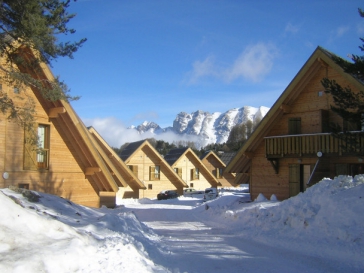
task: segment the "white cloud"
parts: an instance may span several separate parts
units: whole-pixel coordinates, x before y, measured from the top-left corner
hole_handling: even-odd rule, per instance
[[[247,47],[236,59],[232,64],[225,67],[219,67],[217,66],[213,57],[208,57],[203,61],[197,61],[193,63],[193,69],[189,74],[189,83],[197,83],[201,78],[210,77],[219,78],[217,79],[223,80],[229,83],[235,80],[242,78],[250,81],[257,82],[270,72],[273,66],[273,61],[276,55],[276,50],[274,46],[262,43],[258,43]]]
[[[214,63],[214,59],[212,56],[208,56],[204,61],[195,61],[192,66],[193,66],[193,71],[190,73],[189,78],[189,83],[193,84],[197,82],[200,78],[208,76],[217,76],[218,74]]]
[[[244,78],[254,82],[258,82],[266,75],[270,72],[273,66],[273,61],[276,55],[274,47],[272,46],[260,43],[253,46],[247,47],[242,53],[235,61],[231,68],[227,68],[224,79],[230,82],[239,78]]]
[[[338,27],[336,31],[336,37],[338,38],[342,36],[348,31],[349,31],[350,28],[346,26],[340,26],[342,27]]]
[[[288,23],[285,28],[285,32],[287,33],[288,32],[295,34],[296,33],[299,31],[299,27],[294,25],[290,23]]]

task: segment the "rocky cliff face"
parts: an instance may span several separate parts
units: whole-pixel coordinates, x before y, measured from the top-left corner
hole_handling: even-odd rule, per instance
[[[258,108],[247,106],[240,108],[235,108],[222,113],[218,112],[212,113],[206,112],[199,110],[192,113],[181,112],[178,114],[173,122],[173,127],[163,128],[153,122],[146,122],[136,127],[130,128],[136,130],[141,134],[148,132],[156,134],[161,134],[167,131],[169,132],[173,132],[179,135],[191,135],[198,136],[202,145],[206,145],[210,143],[222,143],[226,142],[231,130],[235,125],[247,122],[249,120],[253,121],[262,119],[268,111],[269,108],[262,106]]]

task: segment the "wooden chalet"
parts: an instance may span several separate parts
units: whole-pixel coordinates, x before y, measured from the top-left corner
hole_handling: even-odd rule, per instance
[[[33,99],[36,105],[35,118],[40,146],[36,150],[28,143],[29,133],[16,123],[8,120],[4,114],[0,120],[0,169],[2,176],[0,187],[7,187],[11,185],[57,195],[83,205],[97,207],[104,205],[111,207],[115,205],[115,195],[122,183],[114,179],[112,174],[97,150],[87,129],[68,102],[59,100],[54,102],[44,99],[36,87],[10,86],[1,81],[1,91],[6,94],[14,101],[20,104],[28,99]],[[36,79],[53,81],[54,77],[48,66],[43,63],[36,70],[22,64],[18,65],[19,71],[29,73]],[[32,63],[35,57],[33,51],[25,47],[19,47],[19,53],[26,62]]]
[[[215,176],[219,183],[221,187],[234,187],[238,185],[236,184],[235,183],[235,174],[230,173],[226,172],[225,171],[226,164],[212,151],[209,151],[205,153],[200,158],[202,162],[213,175]]]
[[[92,137],[92,140],[94,145],[110,171],[114,179],[118,185],[123,185],[119,189],[117,196],[121,198],[134,198],[139,199],[139,190],[145,190],[146,188],[136,175],[121,159],[118,155],[107,143],[96,130],[92,127],[87,127]]]
[[[147,140],[144,140],[136,142],[130,143],[119,153],[119,156],[141,182],[145,185],[145,189],[140,189],[138,198],[156,198],[158,193],[164,190],[177,190],[178,194],[183,194],[183,188],[188,185],[180,178],[163,158]]]
[[[189,187],[194,188],[198,190],[203,190],[212,187],[216,188],[221,185],[218,180],[206,166],[202,162],[194,152],[191,148],[177,148],[171,150],[166,154],[164,158],[178,175]]]
[[[239,174],[243,177],[242,183],[246,182],[250,183],[251,198],[255,199],[260,192],[268,198],[274,193],[281,200],[295,195],[326,177],[334,177],[338,175],[352,175],[363,173],[364,167],[362,155],[364,150],[364,136],[360,124],[350,124],[332,111],[330,105],[333,105],[332,97],[324,91],[321,81],[325,77],[333,79],[343,87],[349,86],[353,91],[363,90],[363,83],[343,71],[343,69],[333,61],[332,54],[319,46],[313,53],[295,77],[281,95],[253,133],[234,158],[227,166],[226,171]],[[337,124],[346,131],[351,131],[350,137],[345,134],[345,138],[332,134],[330,127],[330,123]],[[357,142],[356,149],[350,149],[349,140]]]

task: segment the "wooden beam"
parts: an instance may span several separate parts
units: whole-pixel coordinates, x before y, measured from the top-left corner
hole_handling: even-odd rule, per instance
[[[85,170],[85,175],[92,175],[98,172],[101,172],[101,168],[99,167],[87,167]]]
[[[276,174],[280,173],[279,172],[279,160],[277,159],[268,159],[270,162],[275,171]]]
[[[253,152],[249,152],[248,151],[244,152],[244,155],[250,159],[254,157],[254,153]]]
[[[280,109],[284,112],[282,113],[287,114],[291,112],[291,107],[289,105],[283,104],[280,106]]]
[[[317,60],[320,64],[322,67],[327,68],[328,66],[328,64],[320,58],[317,58]]]
[[[66,113],[66,109],[63,107],[57,107],[53,108],[49,109],[49,110],[48,114],[49,118],[57,118],[58,116],[58,114]]]

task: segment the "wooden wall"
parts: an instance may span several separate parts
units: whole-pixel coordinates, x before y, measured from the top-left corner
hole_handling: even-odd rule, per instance
[[[171,168],[163,163],[160,156],[153,151],[150,147],[146,146],[145,145],[142,149],[138,149],[134,155],[126,161],[126,165],[134,165],[138,166],[138,171],[137,175],[139,179],[143,182],[147,189],[139,189],[139,198],[156,198],[158,193],[164,190],[177,190],[179,194],[183,194],[183,188],[177,178],[173,176]],[[160,180],[150,180],[150,166],[156,166],[156,165],[160,166]]]
[[[206,176],[201,170],[201,168],[199,168],[199,179],[197,179],[191,180],[191,170],[199,167],[198,166],[198,165],[195,158],[187,153],[187,154],[181,157],[173,166],[173,168],[181,168],[182,170],[182,178],[188,186],[193,188],[197,190],[204,190],[208,188],[212,187]]]
[[[343,125],[341,118],[330,110],[330,106],[332,103],[332,99],[330,95],[324,93],[319,97],[319,91],[325,90],[321,84],[321,80],[327,76],[332,79],[334,79],[343,86],[351,86],[355,91],[355,88],[342,78],[339,73],[330,68],[322,67],[306,85],[300,95],[292,102],[288,105],[290,110],[289,112],[282,115],[280,119],[274,121],[274,125],[271,130],[267,132],[266,136],[288,135],[288,118],[301,117],[301,134],[322,133],[322,109],[329,111],[329,121]],[[275,194],[279,200],[290,198],[289,187],[289,164],[298,164],[311,165],[312,169],[318,158],[317,157],[293,158],[279,158],[279,172],[277,175],[271,164],[265,157],[265,152],[264,141],[262,140],[259,146],[254,152],[254,156],[251,162],[250,184],[251,198],[254,200],[260,193],[264,194],[266,198],[270,198],[272,194]],[[341,162],[350,163],[357,163],[359,158],[353,157],[328,158],[324,155],[319,164],[311,185],[319,181],[325,177],[329,177],[333,178],[335,175],[335,165]]]
[[[214,156],[210,154],[202,160],[203,163],[212,174],[216,177],[217,177],[216,170],[218,168],[222,168],[224,171],[225,166]],[[222,177],[216,179],[222,184],[218,187],[233,187],[238,186],[233,182],[235,181],[235,177],[233,174],[224,172]]]
[[[49,166],[49,170],[24,170],[23,166],[24,154],[24,130],[14,122],[7,121],[4,115],[0,114],[0,171],[2,175],[5,172],[9,173],[9,179],[0,178],[0,187],[7,187],[10,185],[19,186],[19,184],[29,184],[29,189],[58,195],[79,204],[96,207],[100,207],[100,199],[98,194],[92,186],[92,181],[85,177],[77,155],[70,144],[63,138],[66,134],[61,132],[56,119],[49,119],[47,113],[39,103],[30,89],[24,87],[20,89],[20,95],[13,94],[13,86],[6,86],[3,82],[2,87],[3,92],[5,92],[17,102],[21,101],[21,97],[25,98],[25,93],[36,101],[36,114],[35,118],[38,123],[45,124],[50,126],[50,143]]]

